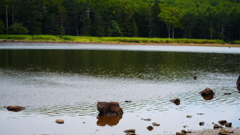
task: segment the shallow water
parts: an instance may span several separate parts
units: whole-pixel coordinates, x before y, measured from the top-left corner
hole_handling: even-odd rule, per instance
[[[122,45],[124,46],[96,45],[36,44],[0,44],[0,99],[0,121],[0,134],[14,135],[39,134],[83,134],[116,135],[124,134],[124,130],[132,128],[136,129],[136,133],[141,135],[172,134],[183,129],[188,130],[195,130],[213,128],[212,122],[217,123],[218,120],[224,119],[233,123],[233,127],[239,127],[240,123],[238,119],[240,118],[239,92],[236,88],[236,79],[238,78],[240,69],[240,53],[239,48],[213,47],[182,47]],[[102,118],[97,118],[98,112],[96,107],[97,101],[118,101],[125,112],[122,117]],[[212,100],[205,100],[197,93],[207,87],[213,89],[216,93]],[[3,107],[10,105],[20,105],[26,107],[25,111],[17,112],[11,112]],[[150,131],[145,128],[153,122],[162,124]],[[168,101],[175,98],[181,99],[181,104],[178,106]],[[65,123],[60,125],[55,123],[55,119],[64,119]],[[205,126],[198,126],[201,121],[205,122]],[[198,76],[197,80],[193,80],[193,76]],[[187,118],[186,115],[192,115],[192,118]],[[224,95],[224,93],[233,93],[230,95]],[[143,121],[148,118],[152,121]],[[132,102],[124,102],[127,100]]]

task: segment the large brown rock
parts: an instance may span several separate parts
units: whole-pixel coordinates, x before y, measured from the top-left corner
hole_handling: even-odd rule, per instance
[[[122,115],[123,113],[123,111],[118,102],[98,102],[97,104],[97,108],[99,112],[99,116],[107,116]]]
[[[203,96],[215,95],[213,94],[215,94],[213,90],[207,87],[208,88],[206,88],[200,92],[198,93],[201,94]]]
[[[205,89],[199,92],[199,95],[200,93],[205,100],[209,100],[213,99],[214,95],[215,94],[213,90],[209,88],[205,88]]]
[[[17,112],[21,111],[25,109],[25,107],[19,106],[9,106],[6,108],[10,111]]]

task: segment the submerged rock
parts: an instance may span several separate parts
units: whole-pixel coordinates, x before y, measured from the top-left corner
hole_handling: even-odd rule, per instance
[[[10,111],[17,112],[21,111],[25,109],[25,107],[19,106],[9,106],[6,108]]]
[[[122,115],[123,113],[123,111],[118,102],[108,102],[110,103],[106,102],[98,102],[97,104],[97,108],[99,112],[99,116],[107,116]]]

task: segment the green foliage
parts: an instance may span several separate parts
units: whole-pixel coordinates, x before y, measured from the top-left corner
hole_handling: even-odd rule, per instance
[[[0,20],[0,34],[3,34],[5,29],[3,22]]]
[[[60,35],[64,35],[65,34],[65,30],[63,26],[62,25],[59,29],[59,33]]]
[[[167,37],[205,39],[223,39],[229,41],[240,40],[240,29],[239,25],[240,19],[240,5],[239,0],[4,0],[0,2],[0,19],[4,25],[6,30],[7,26],[11,26],[10,33],[19,34],[23,34],[38,35],[42,34],[51,35],[65,35],[96,36],[101,37],[105,36],[124,37],[158,37],[165,38]],[[10,25],[21,24],[30,31],[28,32],[25,30],[18,31]],[[4,29],[0,23],[0,33],[3,33]],[[172,42],[172,40],[166,39],[165,42]],[[6,15],[6,6],[8,11],[7,18]],[[144,41],[137,40],[137,42],[145,42],[145,38]]]
[[[18,34],[16,35],[24,34],[22,35],[27,34],[28,34],[29,30],[28,32],[28,29],[21,24],[17,23],[13,24],[13,25],[9,27],[9,33],[12,34]]]
[[[235,40],[234,42],[233,40],[233,44],[240,44],[240,40]]]
[[[63,41],[60,37],[51,35],[35,35],[33,36],[32,36],[31,40],[34,41]]]
[[[26,40],[30,41],[31,40],[31,36],[29,35],[0,35],[0,39],[4,39],[17,40]]]
[[[113,36],[121,36],[122,34],[122,32],[118,24],[115,20],[112,20],[111,23],[111,27]]]
[[[218,40],[198,39],[181,39],[175,38],[177,39],[165,38],[154,38],[126,37],[101,37],[81,36],[64,36],[44,35],[36,35],[32,36],[28,35],[0,35],[0,39],[22,40],[31,41],[45,41],[64,42],[87,42],[87,43],[91,42],[102,43],[178,43],[182,44],[186,43],[191,44],[224,44],[224,41],[222,40]],[[239,41],[235,41],[234,43],[239,45]]]
[[[132,36],[134,37],[138,37],[138,28],[134,19],[132,22]]]

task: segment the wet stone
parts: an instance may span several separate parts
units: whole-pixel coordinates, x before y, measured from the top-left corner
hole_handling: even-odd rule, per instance
[[[152,126],[148,126],[147,128],[150,132],[151,130],[152,132],[153,128]]]
[[[25,108],[26,107],[18,106],[9,106],[7,107],[8,111],[18,112],[24,110]]]
[[[123,131],[126,133],[135,133],[135,129],[129,129],[127,130]]]
[[[191,133],[191,131],[181,130],[181,133],[188,134],[186,133]]]
[[[150,118],[144,119],[142,117],[142,120],[147,121],[151,121],[151,119]]]
[[[176,135],[184,135],[184,133],[180,132],[176,132]]]
[[[220,125],[216,124],[215,123],[213,127],[214,129],[221,128],[222,128]]]
[[[55,122],[59,124],[64,124],[64,120],[60,119],[57,119]]]
[[[159,126],[161,125],[155,122],[153,122],[152,125],[155,126]]]
[[[230,122],[229,122],[225,124],[225,127],[232,127],[232,123]]]
[[[228,122],[225,120],[219,120],[218,123],[222,125],[226,124]]]
[[[176,105],[180,105],[180,100],[181,99],[178,98],[170,100],[170,102],[174,103]]]
[[[205,123],[203,122],[199,122],[200,127],[201,126],[204,126]]]
[[[231,95],[233,93],[224,93],[224,95]]]
[[[189,118],[192,118],[192,115],[188,115],[185,117]]]

